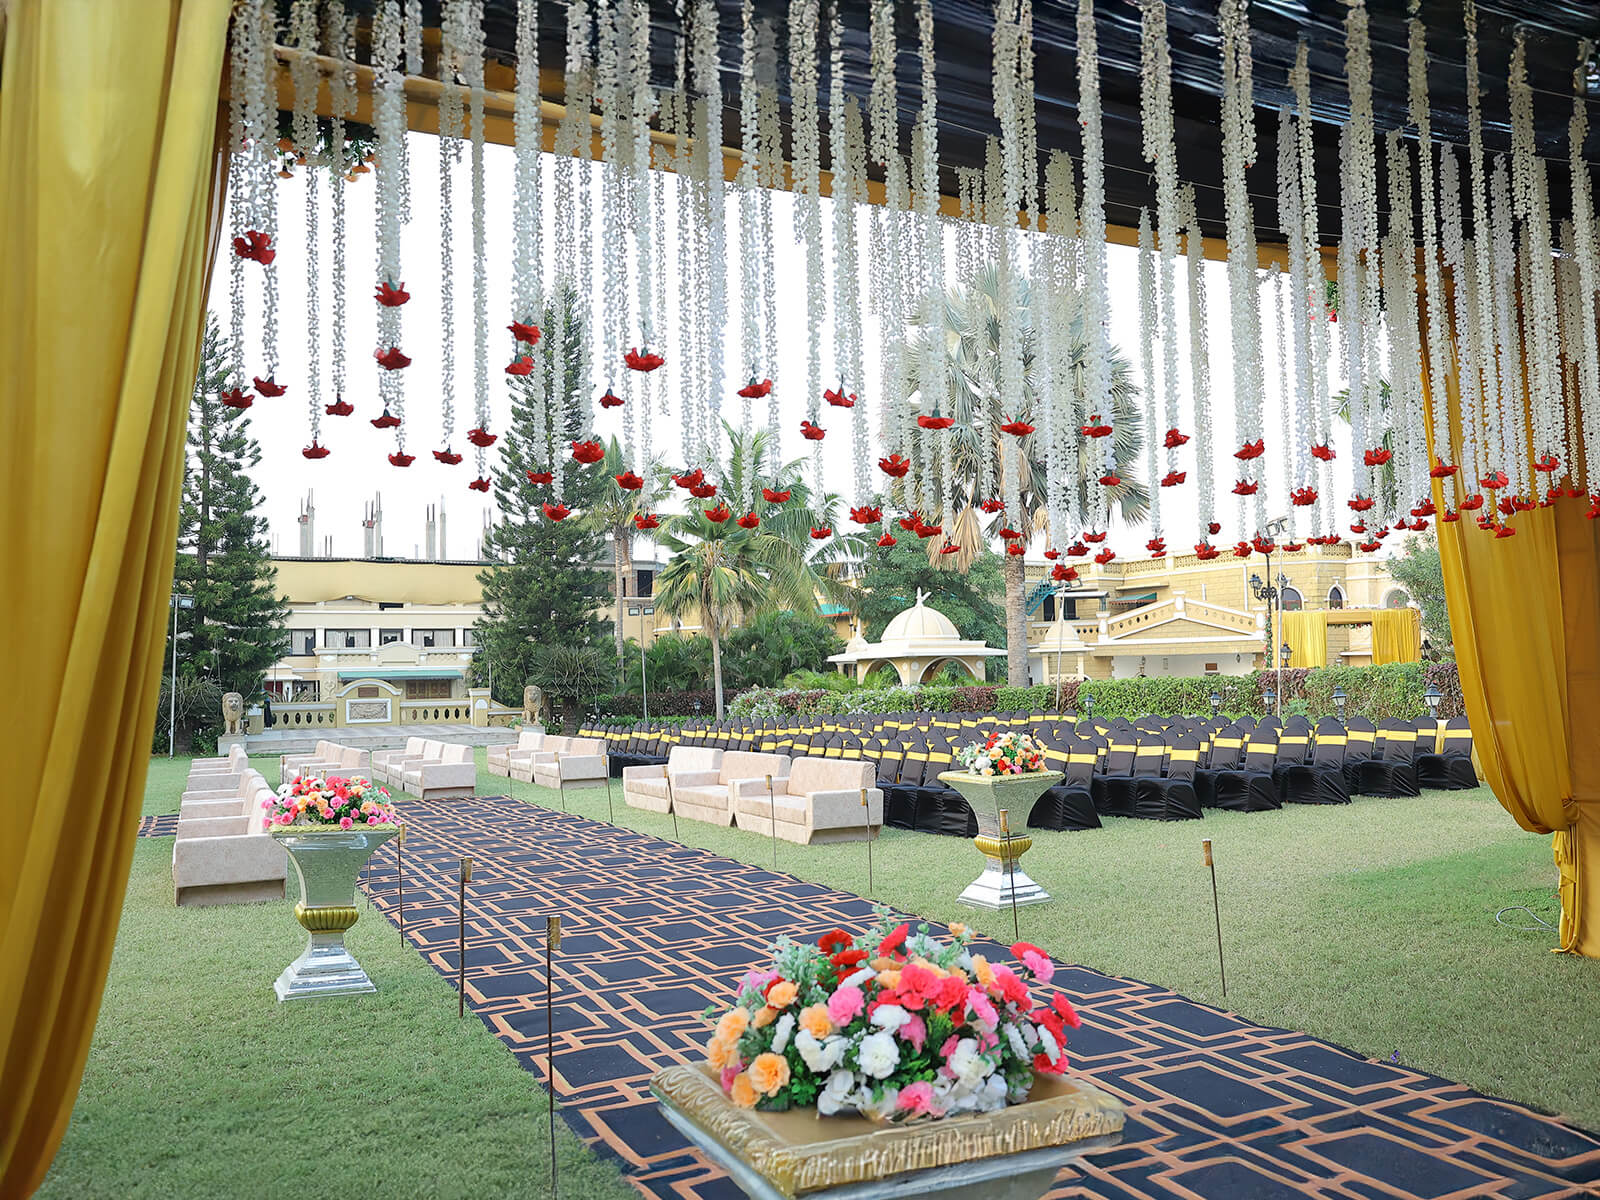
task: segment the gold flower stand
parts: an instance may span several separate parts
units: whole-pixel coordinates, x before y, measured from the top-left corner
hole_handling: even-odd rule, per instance
[[[1030,837],[1012,835],[1001,813],[1021,814],[1022,821],[1040,796],[1065,778],[1062,772],[1046,771],[1004,776],[982,776],[962,771],[946,771],[937,777],[964,797],[977,815],[980,833],[972,842],[987,861],[983,873],[958,896],[959,902],[993,910],[1045,903],[1052,897],[1020,867],[1021,855],[1033,845]]]
[[[951,1200],[1037,1200],[1050,1189],[1058,1173],[1088,1153],[1120,1142],[1125,1116],[1120,1101],[1083,1080],[1039,1075],[1028,1101],[999,1111],[888,1125],[858,1116],[820,1117],[814,1108],[774,1113],[738,1108],[723,1092],[710,1067],[682,1065],[657,1072],[650,1085],[668,1120],[754,1200],[884,1200],[891,1197],[939,1196]]]
[[[360,825],[344,830],[335,825],[323,826],[293,825],[273,828],[269,833],[285,848],[301,882],[301,898],[294,910],[298,923],[309,932],[306,948],[280,975],[273,986],[279,1001],[372,993],[378,990],[344,943],[344,933],[358,921],[355,889],[361,869],[378,847],[399,832],[400,825]]]

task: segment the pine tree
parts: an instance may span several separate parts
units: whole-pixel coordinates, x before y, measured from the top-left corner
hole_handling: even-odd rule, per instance
[[[543,336],[535,353],[535,376],[510,379],[513,395],[512,418],[492,480],[500,517],[484,537],[484,553],[492,562],[480,574],[484,614],[473,630],[478,649],[470,671],[475,684],[489,683],[501,704],[521,704],[522,688],[534,673],[539,646],[588,646],[609,635],[610,623],[595,616],[608,591],[606,572],[596,567],[605,554],[605,534],[597,525],[574,518],[554,522],[544,515],[543,503],[560,501],[577,515],[599,504],[609,477],[599,468],[570,461],[570,441],[588,436],[584,404],[567,403],[583,386],[585,332],[576,291],[569,289],[543,311]],[[565,487],[530,483],[527,472],[545,470],[565,459]]]
[[[181,675],[210,680],[226,691],[238,691],[248,699],[260,693],[265,673],[288,649],[288,608],[279,594],[267,536],[268,520],[260,514],[261,494],[248,473],[260,463],[261,449],[250,435],[248,411],[223,405],[219,394],[235,385],[231,375],[229,348],[214,317],[208,317],[190,410],[173,591],[194,597],[194,607],[179,614],[178,670]],[[167,663],[171,663],[171,627],[168,623]]]

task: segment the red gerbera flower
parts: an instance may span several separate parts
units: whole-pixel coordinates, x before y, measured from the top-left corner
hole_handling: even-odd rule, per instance
[[[1485,500],[1482,495],[1477,492],[1459,502],[1458,508],[1462,511],[1475,511],[1481,509]]]
[[[833,531],[831,526],[824,526],[822,527],[812,527],[810,530],[810,536],[816,540],[821,540],[831,536]]]
[[[447,465],[455,465],[460,463],[464,460],[461,454],[453,451],[447,447],[445,450],[436,450],[432,452],[436,460]]]
[[[490,447],[498,440],[498,436],[490,433],[480,427],[476,427],[468,431],[467,440],[473,445],[482,448]]]
[[[1318,497],[1318,493],[1315,489],[1308,486],[1304,486],[1291,491],[1291,503],[1296,506],[1309,506],[1314,504]]]
[[[403,452],[396,452],[388,455],[388,458],[392,465],[399,467],[409,467],[414,461],[414,456]]]
[[[1100,414],[1093,414],[1090,418],[1088,423],[1080,427],[1080,432],[1084,437],[1097,438],[1109,436],[1113,431],[1113,427],[1109,424],[1103,422]]]
[[[524,377],[530,375],[534,368],[534,361],[530,355],[524,355],[514,359],[504,368],[505,374],[513,376]]]
[[[1420,532],[1425,531],[1428,527],[1428,520],[1419,518],[1407,523],[1406,528],[1413,532]]]
[[[1459,473],[1459,466],[1438,462],[1429,470],[1430,477],[1436,479],[1444,479]]]
[[[641,477],[631,470],[627,470],[614,476],[617,485],[624,490],[637,491],[642,489],[644,481]]]
[[[1497,538],[1505,538],[1515,536],[1516,532],[1514,528],[1508,525],[1501,525],[1496,530],[1494,536]]]
[[[328,456],[330,452],[328,448],[320,446],[316,438],[314,437],[312,445],[303,449],[302,454],[304,458],[315,460],[324,458]]]
[[[697,499],[707,499],[717,494],[717,486],[713,484],[703,483],[689,488],[690,495]]]
[[[850,518],[853,522],[864,525],[880,521],[882,517],[882,511],[879,506],[852,507],[850,511]]]
[[[1094,557],[1094,560],[1097,564],[1104,565],[1114,560],[1116,556],[1114,551],[1111,548],[1107,547],[1098,552]]]
[[[1255,482],[1243,480],[1238,480],[1232,490],[1233,494],[1241,496],[1248,496],[1256,494],[1259,485]]]
[[[780,504],[789,500],[792,494],[792,489],[776,490],[763,487],[762,494],[765,501],[775,504]]]
[[[247,230],[244,235],[233,239],[234,250],[239,257],[253,260],[268,266],[275,260],[276,252],[271,246],[272,236],[256,230]]]
[[[1052,547],[1047,549],[1043,552],[1044,556],[1047,560],[1056,561],[1060,556],[1060,551]]]
[[[1386,465],[1392,458],[1392,451],[1386,448],[1377,449],[1369,449],[1364,452],[1363,459],[1365,465],[1371,467]]]
[[[1336,453],[1332,447],[1326,444],[1318,444],[1311,447],[1310,451],[1313,457],[1325,462],[1333,461],[1337,457]]]
[[[930,430],[940,430],[950,428],[955,423],[953,418],[939,416],[937,412],[933,415],[919,415],[916,419],[916,423],[922,428]]]
[[[999,536],[1008,541],[1018,539],[1022,537],[1022,533],[1009,527],[1002,527],[999,531]]]
[[[637,528],[641,530],[648,530],[658,528],[660,524],[658,517],[654,514],[650,513],[642,513],[634,515],[634,522]]]
[[[892,536],[892,534],[885,532],[877,541],[877,546],[885,548],[891,547],[897,544],[897,539]]]
[[[559,501],[554,503],[544,502],[541,506],[545,516],[552,521],[561,521],[570,515],[570,509]]]
[[[1147,543],[1147,549],[1154,557],[1160,557],[1165,555],[1167,547],[1164,538],[1158,537],[1150,539]]]
[[[1006,554],[1019,557],[1024,555],[1026,551],[1025,546],[1019,542],[1013,542],[1006,545]]]
[[[1114,487],[1118,486],[1122,483],[1122,479],[1113,471],[1099,477],[1098,483],[1107,487]]]
[[[1359,521],[1349,526],[1351,533],[1364,534],[1367,532],[1367,524],[1363,521]]]
[[[1440,516],[1441,523],[1455,523],[1460,521],[1460,515],[1455,510],[1447,508]]]
[[[287,390],[287,386],[277,384],[272,378],[264,379],[257,377],[252,380],[256,389],[261,396],[271,398],[279,397],[285,394]]]
[[[219,393],[219,401],[225,406],[237,409],[247,409],[253,405],[253,396],[239,388],[232,388]]]
[[[1079,576],[1076,569],[1064,563],[1058,563],[1052,568],[1051,577],[1057,581],[1069,581],[1076,580]]]
[[[752,376],[749,383],[736,391],[739,397],[750,399],[765,397],[769,395],[773,387],[773,381],[769,378],[758,381]]]
[[[516,341],[530,345],[536,345],[540,339],[541,335],[540,327],[531,321],[525,322],[518,322],[514,320],[507,328],[513,335]]]
[[[917,510],[911,510],[907,516],[899,519],[898,523],[902,529],[909,531],[916,529],[922,523],[920,515]]]
[[[468,484],[469,489],[478,491],[486,494],[490,489],[491,484],[489,479],[483,477],[479,477]]]
[[[341,394],[333,404],[325,405],[325,414],[333,416],[348,416],[354,412],[354,406],[343,400]]]
[[[990,498],[980,503],[979,507],[983,512],[992,514],[1003,511],[1005,505],[1003,501],[997,498]]]
[[[826,430],[806,420],[802,420],[800,428],[801,434],[806,440],[819,441],[825,437]]]
[[[592,464],[601,461],[604,457],[604,448],[598,440],[575,440],[570,443],[571,447],[571,456],[574,461],[585,464]]]
[[[1214,535],[1220,533],[1221,527],[1220,522],[1213,521],[1208,524],[1208,530],[1209,534]]]
[[[1251,541],[1253,551],[1266,555],[1276,552],[1277,548],[1275,542],[1258,534]]]
[[[722,523],[728,520],[732,514],[725,504],[720,503],[714,507],[703,511],[706,518],[714,523]]]
[[[884,473],[894,478],[903,478],[909,470],[910,462],[901,455],[896,453],[880,459],[878,465]]]
[[[1264,452],[1264,439],[1258,439],[1254,442],[1246,441],[1239,450],[1234,452],[1234,457],[1241,460],[1250,460],[1261,457]]]
[[[1509,481],[1508,476],[1502,471],[1495,471],[1479,480],[1480,485],[1489,491],[1501,488],[1507,485]]]
[[[1371,553],[1376,551],[1381,548],[1381,541],[1368,541],[1359,543],[1359,549],[1364,552]]]
[[[686,489],[696,486],[704,482],[704,474],[703,469],[696,468],[694,471],[672,476],[674,484]]]
[[[624,362],[631,369],[642,372],[651,372],[664,364],[664,357],[659,354],[651,352],[640,353],[636,348],[631,348],[624,356]]]
[[[1082,541],[1076,541],[1069,546],[1065,552],[1069,557],[1082,557],[1088,555],[1088,548]]]
[[[552,471],[538,471],[530,470],[526,473],[529,482],[534,484],[547,485],[553,482],[554,474]]]
[[[760,519],[752,510],[743,516],[737,519],[736,524],[747,530],[755,529],[760,525]]]
[[[1165,448],[1179,448],[1190,440],[1190,436],[1181,433],[1178,429],[1174,428],[1167,430],[1164,441]]]
[[[374,357],[378,364],[387,370],[397,370],[402,369],[410,365],[412,359],[400,351],[398,347],[392,346],[386,350],[379,349],[374,351]]]
[[[1196,543],[1194,548],[1197,559],[1201,561],[1209,561],[1215,559],[1220,555],[1220,551],[1211,546],[1209,542]]]
[[[403,281],[397,286],[392,286],[389,282],[385,281],[379,284],[374,298],[381,305],[387,307],[398,307],[404,304],[411,298],[409,292],[405,290]]]
[[[609,387],[599,400],[599,404],[603,409],[607,409],[622,406],[624,402],[623,398],[617,396]]]
[[[1374,507],[1375,499],[1371,497],[1365,497],[1358,495],[1346,503],[1352,511],[1358,512],[1365,512],[1370,510]]]
[[[857,401],[857,396],[853,393],[845,394],[842,382],[838,390],[825,390],[823,398],[829,405],[842,408],[853,408]]]
[[[1099,531],[1095,532],[1086,532],[1082,535],[1084,542],[1095,543],[1103,543],[1107,535],[1106,531]]]
[[[1014,420],[1000,426],[1001,431],[1013,436],[1020,437],[1035,433],[1035,426],[1020,420]]]
[[[1160,486],[1165,487],[1172,487],[1182,484],[1186,479],[1186,472],[1173,470],[1167,473],[1160,482]]]
[[[398,427],[402,422],[401,418],[392,415],[386,408],[381,416],[370,420],[370,424],[375,428],[384,429]]]
[[[1247,558],[1253,553],[1250,543],[1246,541],[1239,541],[1234,545],[1233,553],[1235,557],[1243,558]]]

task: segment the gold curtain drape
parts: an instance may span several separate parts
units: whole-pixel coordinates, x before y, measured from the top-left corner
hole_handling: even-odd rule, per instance
[[[12,0],[6,13],[0,92],[0,384],[5,425],[0,442],[0,655],[13,685],[0,692],[0,721],[10,749],[0,867],[0,1196],[26,1196],[41,1182],[68,1122],[94,1028],[124,896],[149,759],[171,582],[184,437],[222,191],[216,175],[218,98],[229,11],[228,0]]]
[[[1421,628],[1419,610],[1409,608],[1372,610],[1370,614],[1372,626],[1372,660],[1374,665],[1421,661]]]
[[[1288,664],[1291,668],[1318,668],[1327,666],[1327,613],[1323,611],[1296,611],[1281,613],[1283,639],[1290,646],[1291,654]]]
[[[1559,950],[1600,958],[1600,742],[1587,727],[1600,702],[1600,523],[1586,520],[1582,507],[1567,501],[1516,516],[1516,536],[1498,540],[1464,519],[1437,525],[1443,576],[1464,702],[1482,775],[1522,829],[1552,835],[1562,912],[1558,936]],[[1460,464],[1460,397],[1452,375],[1447,398],[1452,443],[1442,458]],[[1441,511],[1456,498],[1454,481],[1434,481],[1434,499]],[[1432,395],[1424,372],[1425,423],[1433,450]]]

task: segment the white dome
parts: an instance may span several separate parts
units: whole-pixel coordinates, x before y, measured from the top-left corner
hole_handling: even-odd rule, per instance
[[[961,635],[951,620],[940,612],[924,605],[920,594],[917,604],[899,613],[889,622],[882,637],[883,642],[902,640],[924,640],[933,639],[957,641],[961,640]]]

